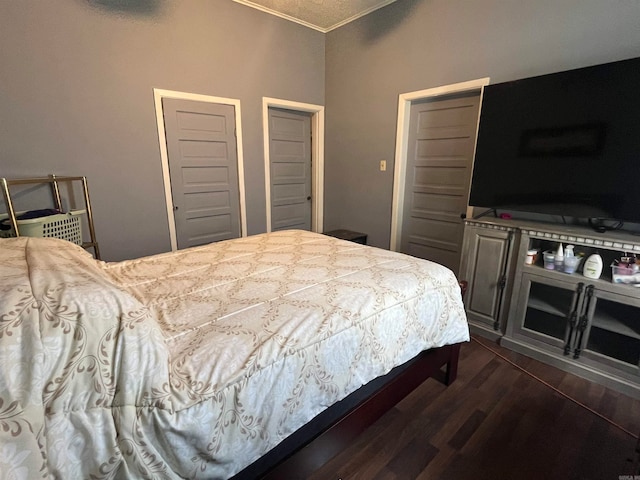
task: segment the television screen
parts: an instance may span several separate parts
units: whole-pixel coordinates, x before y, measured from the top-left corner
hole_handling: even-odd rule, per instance
[[[487,86],[484,91],[479,128],[469,205],[491,208],[584,218],[624,220],[640,224],[640,58],[628,60]]]

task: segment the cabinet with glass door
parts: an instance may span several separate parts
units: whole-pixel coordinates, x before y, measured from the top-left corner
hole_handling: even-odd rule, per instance
[[[599,279],[585,278],[582,269],[586,258],[597,251],[601,256],[605,265],[609,265],[619,258],[640,249],[639,244],[600,238],[596,235],[563,233],[552,227],[548,230],[521,230],[514,284],[514,297],[506,331],[501,343],[505,346],[530,355],[569,371],[617,388],[640,399],[640,287],[612,282],[611,268],[605,268]],[[556,250],[560,242],[573,244],[577,254],[583,258],[576,273],[567,274],[561,269],[544,268],[543,253]],[[537,259],[527,262],[527,252],[538,251]]]

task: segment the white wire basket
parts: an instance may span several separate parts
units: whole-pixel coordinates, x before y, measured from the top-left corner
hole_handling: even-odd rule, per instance
[[[75,210],[67,213],[57,214],[29,219],[21,220],[17,220],[18,228],[20,236],[39,237],[51,237],[63,239],[69,241],[78,245],[82,245],[83,241],[81,215],[87,212],[84,210]],[[15,236],[13,229],[6,236]]]

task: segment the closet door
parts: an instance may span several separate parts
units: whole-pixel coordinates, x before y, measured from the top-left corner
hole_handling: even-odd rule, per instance
[[[178,99],[164,98],[162,102],[166,135],[174,215],[178,248],[185,248],[241,236],[239,184],[235,130],[235,111],[232,105]]]
[[[462,219],[466,211],[469,192],[478,120],[480,93],[476,91],[450,95],[415,103],[411,106],[401,243],[401,252],[437,262],[448,267],[458,274],[464,224]]]
[[[291,229],[311,230],[312,221],[311,148],[311,114],[307,112],[301,112],[279,109],[271,107],[269,111],[269,141],[271,209],[271,227],[272,231]]]

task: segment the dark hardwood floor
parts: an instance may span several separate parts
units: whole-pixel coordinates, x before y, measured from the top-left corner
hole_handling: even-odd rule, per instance
[[[449,388],[433,379],[428,380],[360,436],[350,447],[314,473],[311,480],[394,479],[492,479],[605,479],[618,480],[620,476],[640,474],[636,452],[640,423],[640,400],[636,400],[500,347],[486,339],[475,338],[462,348],[457,379]],[[482,345],[490,347],[530,372],[614,422],[629,433],[571,401],[494,354]]]

